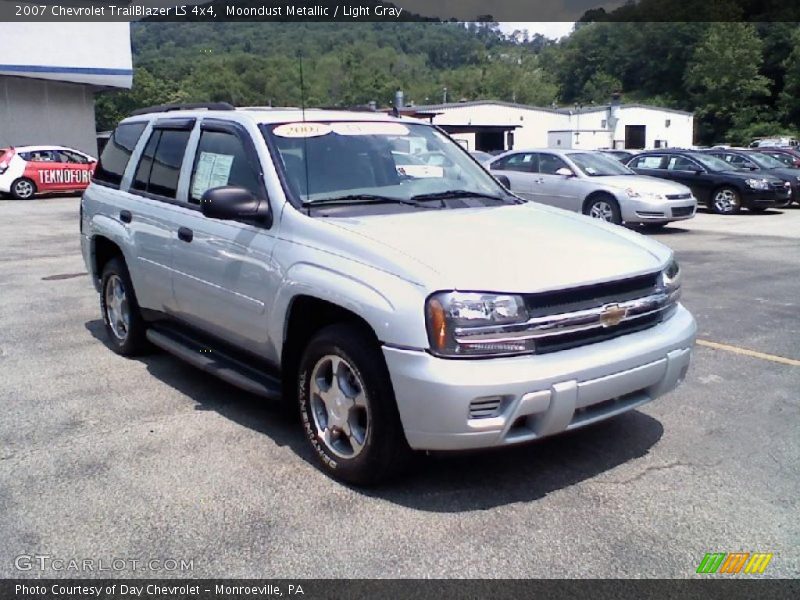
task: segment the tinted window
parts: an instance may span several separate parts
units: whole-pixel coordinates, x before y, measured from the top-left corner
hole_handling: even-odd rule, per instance
[[[673,156],[669,158],[667,167],[669,170],[696,171],[702,169],[699,165],[693,161],[683,156]]]
[[[556,171],[561,168],[565,168],[571,171],[573,170],[558,156],[550,154],[539,154],[539,173],[544,174],[556,174]]]
[[[93,180],[117,187],[121,181],[132,153],[146,126],[145,122],[119,125],[112,135],[105,147],[96,168]]]
[[[654,169],[660,169],[663,157],[663,155],[650,155],[646,156],[640,156],[633,159],[628,165],[633,168]]]
[[[134,189],[169,198],[176,198],[177,189],[180,171],[190,132],[186,130],[155,129],[152,134],[139,162],[133,184]]]
[[[531,153],[519,153],[507,157],[497,162],[492,165],[492,170],[504,170],[530,173],[536,171],[535,155]]]
[[[203,131],[200,138],[193,166],[189,197],[190,202],[198,204],[204,192],[209,189],[225,186],[239,186],[247,189],[259,197],[263,196],[259,172],[254,164],[248,158],[248,154],[242,140],[234,134],[211,131]]]

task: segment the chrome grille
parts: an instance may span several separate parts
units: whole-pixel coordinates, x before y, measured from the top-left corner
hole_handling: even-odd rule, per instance
[[[507,343],[531,341],[535,344],[535,353],[540,354],[558,351],[599,342],[646,329],[660,323],[675,306],[680,292],[669,293],[657,285],[658,273],[628,279],[565,290],[526,295],[525,299],[529,313],[529,319],[524,323],[495,326],[460,328],[454,329],[454,337],[459,344],[482,343]]]

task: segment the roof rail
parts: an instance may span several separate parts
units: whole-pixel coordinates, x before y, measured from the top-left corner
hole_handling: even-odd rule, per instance
[[[234,106],[226,102],[212,102],[208,103],[175,103],[151,106],[134,110],[130,116],[134,116],[152,113],[200,109],[228,111],[229,110],[235,110]]]

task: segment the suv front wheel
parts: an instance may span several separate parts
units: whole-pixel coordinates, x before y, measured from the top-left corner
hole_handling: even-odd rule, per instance
[[[309,342],[300,361],[298,392],[300,414],[305,434],[324,471],[335,478],[351,483],[362,485],[374,484],[398,471],[410,453],[401,425],[388,372],[379,346],[372,336],[360,326],[349,324],[337,324],[322,329]]]

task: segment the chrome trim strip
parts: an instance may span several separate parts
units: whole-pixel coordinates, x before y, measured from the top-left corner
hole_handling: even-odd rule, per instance
[[[602,317],[607,316],[611,307],[623,310],[625,314],[613,325],[662,312],[677,301],[677,294],[660,291],[651,295],[627,301],[609,304],[591,309],[533,318],[524,323],[508,325],[467,328],[456,328],[454,332],[455,341],[460,344],[479,343],[497,343],[530,340],[606,327]]]

